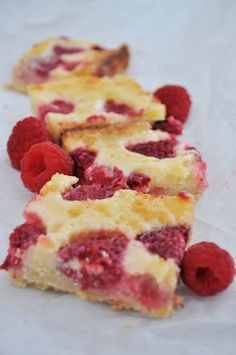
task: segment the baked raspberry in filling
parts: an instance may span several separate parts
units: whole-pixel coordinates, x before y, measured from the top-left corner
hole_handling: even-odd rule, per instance
[[[82,184],[67,191],[63,195],[64,200],[78,200],[82,201],[90,199],[102,199],[112,197],[116,191],[120,189],[124,189],[128,188],[126,183],[126,179],[122,171],[115,167],[113,170],[102,166],[97,166],[87,170],[85,175],[85,179]]]
[[[36,221],[33,223],[25,223],[15,228],[15,229],[10,236],[10,245],[7,256],[4,262],[0,267],[1,269],[8,270],[12,268],[18,268],[22,266],[22,254],[32,245],[36,244],[38,238],[41,234],[45,234],[45,229],[40,221]]]
[[[52,49],[52,51],[50,55],[42,57],[36,57],[23,60],[21,68],[16,70],[15,74],[19,79],[24,81],[25,84],[34,82],[35,83],[40,83],[48,79],[50,75],[50,72],[60,66],[69,71],[74,69],[82,61],[68,62],[62,59],[62,55],[74,54],[83,52],[86,49],[79,47],[68,47],[60,45],[55,45]]]
[[[86,238],[80,238],[73,241],[68,245],[61,248],[58,253],[59,260],[58,269],[67,277],[72,279],[73,283],[77,283],[80,289],[93,292],[96,291],[102,295],[106,291],[106,295],[115,301],[116,299],[129,301],[135,299],[145,307],[154,308],[158,307],[165,303],[168,296],[166,292],[161,291],[154,277],[148,274],[140,275],[131,275],[127,273],[122,264],[129,241],[125,235],[118,231],[96,231],[90,236],[86,235]]]
[[[182,226],[166,226],[161,228],[144,233],[137,236],[137,240],[143,243],[151,253],[156,254],[160,256],[165,259],[171,258],[175,260],[176,264],[180,265],[183,257],[186,244],[189,238],[189,228]]]
[[[92,233],[91,237],[82,238],[74,240],[67,246],[61,248],[58,255],[60,260],[59,269],[67,276],[73,279],[73,282],[80,284],[81,289],[104,289],[112,287],[119,282],[124,272],[122,265],[122,261],[125,250],[128,244],[128,240],[125,235],[117,231],[101,231]]]
[[[85,51],[85,48],[79,47],[70,47],[59,45],[55,45],[53,48],[53,52],[57,55],[71,54],[80,53]]]
[[[85,178],[87,183],[91,183],[92,184],[97,183],[101,185],[101,186],[105,186],[109,185],[112,187],[118,186],[121,188],[127,188],[126,179],[126,178],[121,170],[116,167],[113,169],[103,166],[95,166],[88,168],[85,173]]]
[[[90,48],[93,50],[98,51],[102,51],[106,49],[98,45],[94,45]]]
[[[144,274],[146,275],[141,275],[129,276],[126,280],[128,285],[128,289],[127,296],[138,299],[138,300],[142,305],[151,309],[155,309],[155,308],[160,307],[165,303],[168,298],[168,294],[162,290],[160,288],[157,283],[155,279],[152,275]]]
[[[49,77],[50,71],[56,68],[61,62],[59,57],[54,55],[52,55],[47,57],[41,58],[36,58],[32,60],[31,65],[32,70],[38,75],[43,78],[46,79]]]
[[[105,107],[105,111],[109,113],[110,112],[126,115],[130,117],[135,117],[143,114],[143,109],[136,110],[131,107],[128,105],[127,104],[114,102],[113,100],[110,100],[106,102]]]
[[[92,123],[104,122],[106,121],[106,117],[102,115],[91,115],[93,116],[89,116],[86,120],[87,122]]]
[[[151,141],[143,143],[138,143],[134,145],[129,145],[125,147],[130,151],[147,156],[154,157],[159,159],[170,158],[175,157],[176,155],[175,149],[177,144],[177,140],[174,138],[170,139],[169,139],[157,141]]]
[[[149,192],[149,184],[151,180],[147,175],[139,173],[131,173],[127,178],[121,170],[116,167],[112,169],[105,166],[98,166],[94,164],[96,153],[82,148],[78,148],[70,154],[75,163],[75,175],[80,178],[79,185],[67,191],[63,194],[63,198],[67,200],[77,200],[98,199],[102,199],[112,197],[117,190],[124,189],[130,189],[145,193]]]
[[[66,114],[68,114],[74,111],[74,104],[73,104],[70,102],[62,100],[55,100],[48,104],[45,104],[39,107],[39,117],[42,119],[44,119],[46,115],[50,112]]]
[[[85,172],[94,162],[96,157],[96,152],[92,151],[87,150],[89,149],[81,148],[76,148],[71,154],[71,156],[74,162],[75,166],[75,175],[80,178],[80,183],[83,181]]]
[[[144,174],[140,173],[134,173],[131,173],[127,179],[127,184],[130,189],[145,193],[149,191],[149,184],[151,180],[152,179],[148,176]]]
[[[162,121],[156,121],[152,126],[154,130],[159,130],[167,132],[171,134],[179,135],[182,134],[183,123],[177,119],[172,116],[171,116]]]
[[[73,188],[63,194],[63,198],[67,200],[77,200],[100,199],[112,197],[117,190],[122,189],[130,189],[145,193],[149,192],[149,184],[151,180],[150,177],[144,174],[135,172],[126,177],[121,170],[116,167],[112,169],[105,166],[98,166],[94,164],[96,157],[96,153],[83,148],[78,148],[71,153],[71,156],[75,164],[75,175],[80,178],[79,186]]]

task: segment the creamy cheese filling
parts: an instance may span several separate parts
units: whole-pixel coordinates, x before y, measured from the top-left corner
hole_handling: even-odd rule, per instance
[[[137,241],[132,241],[128,246],[123,263],[126,271],[127,272],[132,275],[143,275],[148,274],[153,276],[156,280],[157,284],[165,286],[166,288],[175,289],[177,284],[179,269],[172,259],[165,260],[156,254],[152,254],[146,250],[145,246],[141,243]]]
[[[197,175],[195,167],[195,161],[196,151],[184,150],[185,144],[177,144],[176,149],[176,156],[171,158],[159,159],[154,157],[146,156],[127,150],[126,146],[132,144],[163,140],[171,138],[169,134],[165,132],[151,130],[148,123],[136,123],[120,131],[118,129],[113,131],[104,129],[99,131],[93,131],[72,132],[65,135],[62,139],[64,147],[69,153],[77,148],[84,147],[96,152],[97,156],[95,162],[98,165],[103,165],[113,169],[115,166],[122,170],[127,177],[133,172],[144,174],[151,178],[150,187],[152,189],[159,187],[166,189],[166,194],[170,193],[175,194],[182,190],[193,193],[197,193],[198,186]]]
[[[72,186],[79,179],[59,174],[55,174],[51,181],[46,184],[37,198],[29,203],[26,209],[25,214],[35,213],[41,219],[47,230],[47,234],[53,244],[57,248],[61,245],[69,241],[71,237],[75,236],[80,232],[92,230],[113,230],[118,229],[131,239],[137,235],[144,232],[163,225],[191,225],[193,217],[194,207],[194,200],[191,196],[187,201],[177,197],[167,197],[155,198],[149,195],[143,194],[130,190],[119,190],[110,198],[102,200],[72,201],[68,201],[64,200],[61,194]]]

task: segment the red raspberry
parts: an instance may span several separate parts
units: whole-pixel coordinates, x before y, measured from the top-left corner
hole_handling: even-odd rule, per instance
[[[154,157],[160,159],[175,157],[175,148],[177,143],[177,139],[171,138],[173,139],[169,139],[157,141],[152,141],[143,143],[139,143],[134,145],[130,145],[126,147],[129,151],[135,152],[146,156]]]
[[[67,191],[63,194],[63,198],[66,200],[73,201],[80,201],[93,200],[100,199],[98,200],[104,199],[110,197],[114,194],[114,192],[107,189],[98,184],[94,184],[88,185],[89,184],[84,184],[82,185],[78,185],[78,186]]]
[[[36,57],[32,64],[31,70],[33,70],[36,74],[42,78],[47,79],[48,79],[49,75],[50,75],[50,71],[54,69],[58,66],[59,66],[61,62],[59,57],[55,55],[51,55],[53,56],[50,56],[42,58],[38,58]]]
[[[167,85],[157,89],[154,93],[154,97],[158,99],[164,104],[166,105],[167,113],[167,117],[169,116],[173,116],[178,120],[184,123],[187,119],[190,111],[191,105],[191,99],[189,94],[185,88],[181,86],[175,85]]]
[[[57,145],[50,142],[42,142],[31,147],[27,154],[25,156],[22,161],[21,168],[21,177],[24,184],[27,188],[33,192],[39,192],[42,187],[46,182],[50,180],[52,176],[56,173],[62,173],[68,175],[73,175],[73,164],[72,160],[67,153],[63,150]]]
[[[63,100],[55,100],[48,104],[45,104],[39,107],[39,117],[43,120],[44,120],[46,115],[50,112],[66,114],[68,114],[74,111],[74,104],[73,104],[70,102]]]
[[[7,149],[10,160],[13,167],[19,170],[20,169],[21,161],[24,156],[28,151],[32,145],[45,141],[49,140],[47,131],[44,125],[41,121],[36,118],[32,117],[28,117],[18,122],[14,127],[10,136],[7,143]]]
[[[143,109],[136,110],[129,106],[129,105],[122,103],[118,103],[111,100],[110,100],[106,102],[105,107],[105,111],[109,113],[110,112],[116,113],[119,114],[123,114],[128,116],[132,118],[143,114]]]
[[[86,238],[79,238],[68,245],[60,249],[59,256],[62,262],[59,268],[66,276],[72,278],[74,282],[80,282],[82,289],[102,289],[111,287],[118,283],[124,273],[122,266],[122,258],[125,250],[128,244],[128,240],[126,236],[117,231],[104,231],[95,232]],[[80,270],[73,268],[73,264],[69,265],[68,261],[72,261],[77,259],[80,263]]]
[[[109,187],[113,190],[115,191],[119,189],[127,188],[128,187],[126,183],[126,178],[122,171],[116,167],[112,169],[109,168],[105,166],[95,166],[87,169],[85,173],[86,183],[97,184],[95,183],[102,185],[100,186],[105,186]]]
[[[208,242],[200,242],[190,247],[185,253],[182,266],[182,281],[194,292],[200,296],[212,296],[222,291],[228,287],[234,279],[235,271],[235,266],[234,261],[230,254],[226,250],[222,249],[214,243]]]
[[[65,200],[78,200],[82,201],[90,199],[94,200],[97,199],[103,199],[108,198],[114,195],[115,191],[128,188],[125,177],[121,170],[116,167],[112,170],[103,166],[98,166],[90,170],[88,175],[88,179],[83,182],[83,184],[71,189],[67,191],[62,195]]]
[[[184,254],[184,250],[186,245],[186,239],[189,238],[185,235],[190,233],[188,229],[182,226],[167,226],[152,231],[143,233],[143,234],[137,236],[138,240],[145,244],[145,245],[150,252],[158,255],[165,259],[173,258],[177,264],[180,264],[182,260]]]
[[[60,56],[66,54],[71,54],[80,53],[84,51],[86,49],[79,47],[71,47],[59,45],[55,45],[53,48],[53,52],[57,55]]]
[[[45,233],[45,229],[41,223],[39,221],[32,223],[25,223],[15,228],[10,237],[10,244],[7,257],[4,262],[0,267],[0,269],[8,270],[15,267],[20,267],[22,263],[21,260],[21,253],[28,249],[32,245],[37,243],[38,236]]]
[[[144,174],[140,173],[136,173],[134,172],[129,175],[127,180],[127,184],[131,190],[135,190],[141,192],[147,193],[149,190],[149,184],[151,180],[152,179],[148,176]]]
[[[84,179],[84,175],[86,170],[93,164],[96,158],[96,153],[92,151],[90,151],[84,148],[76,148],[71,154],[71,156],[74,162],[75,166],[75,175],[80,178],[80,182]]]
[[[175,117],[171,116],[162,121],[156,121],[153,125],[153,129],[156,130],[161,130],[167,132],[171,134],[178,135],[182,134],[182,128],[183,124],[179,120],[174,118]]]

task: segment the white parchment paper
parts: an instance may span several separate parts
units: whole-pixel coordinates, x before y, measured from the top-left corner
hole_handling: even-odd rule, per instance
[[[195,241],[205,240],[214,241],[226,248],[236,257],[236,65],[236,2],[227,0],[169,1],[142,0],[60,1],[0,0],[0,82],[1,88],[10,76],[11,70],[19,55],[34,43],[49,36],[62,34],[77,38],[93,39],[106,46],[115,46],[122,42],[130,44],[132,51],[132,62],[128,72],[132,75],[145,87],[151,90],[168,83],[175,83],[185,85],[191,93],[193,101],[191,116],[186,126],[183,138],[200,150],[208,165],[209,188],[198,205],[193,237]],[[167,320],[155,320],[130,312],[115,313],[108,306],[82,302],[71,296],[29,289],[20,289],[10,284],[6,273],[0,272],[0,355],[55,355],[100,355],[178,354],[183,355],[236,355],[236,282],[225,292],[212,298],[201,298],[193,295],[182,287],[179,291],[185,298],[185,307]],[[31,113],[28,97],[0,90],[0,157],[1,161],[0,180],[0,257],[2,261],[6,253],[8,236],[15,226],[23,222],[22,211],[31,194],[25,190],[20,180],[19,173],[10,167],[6,151],[6,141],[15,122]]]

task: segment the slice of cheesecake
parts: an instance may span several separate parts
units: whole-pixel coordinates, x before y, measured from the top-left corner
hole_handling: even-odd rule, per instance
[[[183,191],[193,194],[197,197],[201,195],[207,185],[205,174],[206,164],[202,159],[200,153],[194,148],[184,143],[179,143],[175,137],[165,132],[157,130],[152,130],[148,122],[139,123],[119,124],[113,126],[109,126],[97,129],[89,129],[68,131],[62,137],[63,148],[71,155],[75,162],[76,168],[76,175],[83,181],[87,182],[101,179],[100,174],[113,174],[114,170],[118,168],[126,179],[128,186],[132,189],[157,195],[163,194],[170,195],[175,195]]]
[[[12,82],[8,88],[21,92],[26,93],[27,85],[41,83],[53,80],[56,80],[75,75],[92,75],[101,76],[106,75],[111,76],[121,72],[128,66],[129,58],[129,51],[127,45],[122,45],[116,49],[106,49],[94,42],[85,40],[75,40],[64,37],[55,37],[43,41],[36,44],[28,51],[22,55],[18,63],[15,67],[13,73]]]
[[[159,120],[164,120],[165,116],[165,106],[157,101],[152,94],[145,91],[141,86],[128,76],[119,75],[111,78],[107,77],[100,78],[94,77],[83,77],[48,83],[40,85],[29,86],[29,94],[34,112],[39,117],[45,121],[51,136],[54,140],[58,140],[62,132],[69,129],[97,126],[103,126],[120,122],[147,121],[155,122]]]
[[[186,198],[170,196],[157,197],[126,189],[116,191],[110,197],[102,199],[84,199],[81,195],[77,196],[73,195],[78,179],[74,177],[56,174],[42,189],[39,195],[28,204],[25,210],[25,223],[17,227],[10,236],[10,244],[7,257],[1,267],[9,272],[13,281],[20,286],[32,285],[42,289],[52,288],[59,291],[73,293],[83,300],[103,301],[110,303],[117,309],[125,308],[143,312],[149,315],[159,317],[165,317],[171,314],[181,303],[181,298],[176,295],[176,290],[183,254],[191,233],[195,201],[190,195]]]

